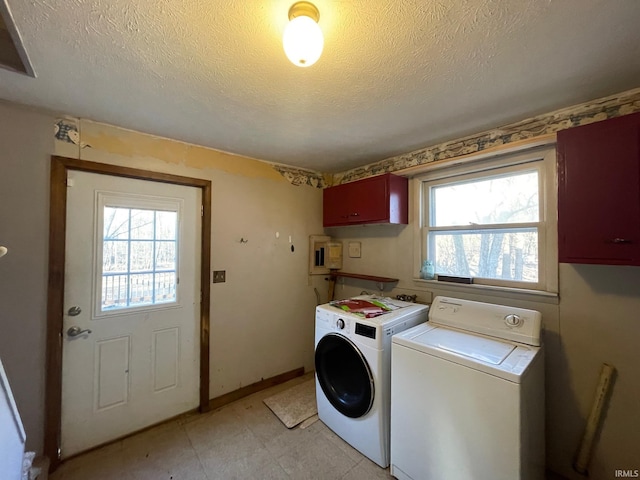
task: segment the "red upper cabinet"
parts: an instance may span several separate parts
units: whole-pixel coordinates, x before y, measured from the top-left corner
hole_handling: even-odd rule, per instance
[[[640,265],[640,112],[558,132],[558,223],[559,261],[566,263],[607,264],[614,265]]]
[[[327,188],[323,192],[323,226],[327,227],[366,224],[387,223],[394,224],[408,224],[408,182],[406,178],[387,173],[379,176],[367,178],[353,182]]]

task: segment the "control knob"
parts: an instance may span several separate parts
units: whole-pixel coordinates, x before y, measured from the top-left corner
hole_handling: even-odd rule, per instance
[[[341,330],[345,328],[345,323],[343,319],[341,318],[339,318],[336,322],[336,324],[337,328]]]
[[[505,324],[511,327],[517,327],[521,325],[522,324],[522,320],[518,315],[514,314],[510,314],[505,316]]]

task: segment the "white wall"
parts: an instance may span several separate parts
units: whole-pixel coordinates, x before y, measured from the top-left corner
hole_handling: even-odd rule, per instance
[[[432,296],[443,295],[534,309],[542,313],[545,332],[546,366],[547,444],[547,463],[549,468],[569,478],[583,478],[573,471],[572,464],[592,403],[602,363],[608,363],[616,367],[618,373],[608,409],[590,467],[590,478],[599,479],[613,478],[616,469],[640,469],[640,376],[637,369],[640,363],[640,267],[580,266],[561,264],[559,274],[559,300],[522,296],[507,298],[496,293],[479,291],[473,293],[455,286],[426,285],[414,282],[413,277],[420,267],[413,260],[413,226],[375,226],[328,228],[325,233],[343,242],[344,260],[343,271],[398,278],[397,286],[391,283],[383,293],[390,297],[402,293],[418,295],[418,301],[430,301]],[[379,292],[378,286],[371,282],[342,278],[336,287],[336,298],[346,298],[362,291]],[[349,258],[347,252],[348,241],[361,241],[361,258]]]
[[[212,251],[211,270],[226,269],[227,283],[211,285],[211,375],[210,394],[212,398],[275,375],[301,367],[313,370],[314,309],[316,302],[314,287],[321,289],[325,302],[326,288],[323,278],[307,276],[309,235],[321,233],[322,190],[308,186],[294,186],[266,163],[83,120],[79,121],[80,141],[91,146],[82,149],[71,143],[54,140],[55,116],[0,102],[0,244],[8,246],[9,252],[0,262],[0,351],[27,434],[27,449],[41,452],[44,426],[44,403],[48,228],[49,164],[51,154],[212,180]],[[289,235],[296,250],[290,252]],[[241,237],[250,240],[245,245],[239,242]]]

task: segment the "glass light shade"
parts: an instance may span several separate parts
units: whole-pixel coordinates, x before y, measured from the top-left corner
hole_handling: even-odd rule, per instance
[[[323,48],[324,41],[322,32],[318,24],[311,18],[307,16],[299,16],[292,19],[288,24],[285,29],[283,37],[283,43],[285,54],[293,64],[302,67],[307,67],[312,65],[320,58]]]

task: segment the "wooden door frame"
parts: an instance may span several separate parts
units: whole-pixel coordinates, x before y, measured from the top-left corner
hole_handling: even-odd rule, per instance
[[[210,290],[211,220],[211,181],[207,180],[168,174],[56,156],[51,156],[50,189],[49,259],[48,282],[46,351],[46,372],[44,454],[51,460],[51,471],[60,464],[62,389],[62,345],[64,306],[65,257],[67,190],[67,173],[72,170],[200,188],[202,193],[201,264],[200,287],[201,291],[200,314],[200,375],[199,408],[201,412],[209,410]]]

